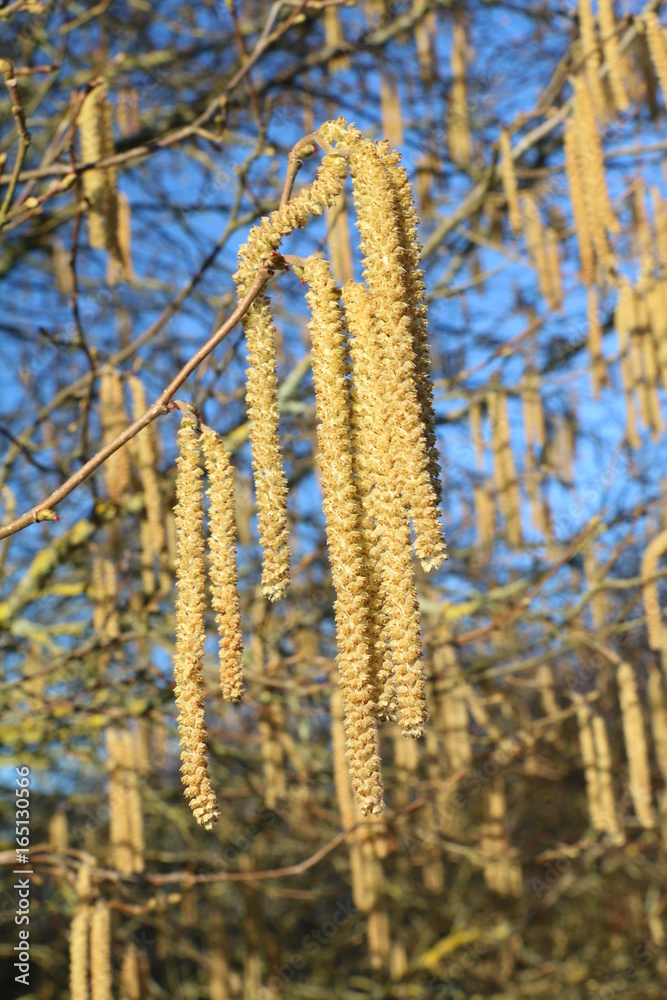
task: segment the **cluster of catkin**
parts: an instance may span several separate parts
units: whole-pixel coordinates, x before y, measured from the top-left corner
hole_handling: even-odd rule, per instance
[[[426,569],[438,567],[447,556],[438,508],[441,498],[422,273],[419,269],[418,220],[407,174],[387,142],[373,143],[342,119],[324,124],[317,135],[327,151],[313,183],[253,228],[240,251],[236,280],[240,297],[248,290],[258,270],[275,260],[282,239],[331,207],[341,195],[349,168],[362,253],[364,284],[348,281],[340,292],[325,260],[311,258],[294,268],[307,287],[317,419],[318,451],[329,552],[336,597],[335,609],[339,675],[345,719],[348,764],[356,799],[363,814],[382,811],[382,794],[377,723],[396,719],[405,736],[420,737],[426,721],[424,676],[421,658],[420,620],[411,554],[410,524],[415,534],[414,551]],[[268,294],[261,293],[243,318],[248,348],[247,397],[260,538],[264,551],[262,580],[264,594],[273,601],[285,595],[289,580],[287,488],[279,440],[275,333]]]
[[[100,897],[93,906],[90,870],[89,864],[84,862],[79,870],[76,883],[77,904],[71,924],[69,945],[70,955],[70,993],[72,1000],[112,1000],[111,930],[110,910],[106,902]]]
[[[206,597],[206,554],[202,484],[203,474],[199,458],[202,452],[208,478],[209,518],[209,573],[211,596],[219,634],[220,679],[223,696],[234,703],[243,697],[242,664],[242,641],[236,564],[233,474],[228,453],[221,438],[211,428],[200,426],[196,416],[184,408],[178,439],[179,452],[174,515],[177,541],[176,562],[176,651],[174,659],[175,690],[182,761],[181,773],[186,796],[197,822],[209,830],[220,817],[217,800],[209,777],[204,716],[204,688],[203,673]]]

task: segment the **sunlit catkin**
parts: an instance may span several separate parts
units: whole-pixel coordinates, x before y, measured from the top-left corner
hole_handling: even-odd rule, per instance
[[[587,222],[592,242],[604,277],[614,268],[614,257],[608,238],[608,232],[615,233],[619,231],[619,224],[612,210],[607,187],[602,146],[588,88],[584,79],[578,76],[573,79],[574,93],[574,127],[576,140],[575,151],[579,166]]]
[[[289,560],[287,514],[287,484],[283,468],[279,438],[276,361],[275,350],[276,335],[268,296],[262,292],[255,299],[243,319],[248,355],[246,393],[260,538],[264,553],[262,581],[264,595],[274,601],[284,596],[289,583]],[[323,159],[314,182],[251,230],[247,243],[240,247],[238,272],[234,275],[240,299],[247,290],[259,268],[270,262],[282,239],[295,229],[305,226],[311,217],[321,215],[326,207],[331,207],[342,192],[347,170],[343,157],[328,154]],[[330,142],[346,137],[344,120],[325,124],[322,130]]]
[[[210,502],[209,512],[210,530],[209,544],[211,596],[212,604],[215,611],[219,637],[220,683],[224,697],[233,702],[241,700],[243,696],[242,657],[242,633],[236,562],[236,538],[233,471],[228,453],[222,440],[211,428],[203,427],[201,442],[209,484],[207,492]]]
[[[667,101],[667,45],[664,32],[659,20],[658,15],[653,11],[644,16],[647,40],[652,61],[662,89],[664,97]]]
[[[378,148],[388,172],[390,182],[395,198],[395,206],[399,243],[402,254],[401,270],[403,275],[410,320],[414,357],[416,391],[421,410],[429,457],[428,465],[432,488],[438,503],[442,502],[442,487],[440,475],[440,463],[436,435],[436,425],[428,334],[428,320],[425,293],[424,273],[420,268],[421,246],[419,242],[418,219],[412,189],[407,172],[400,164],[400,154],[389,150],[383,141]]]
[[[69,957],[70,966],[69,975],[71,1000],[89,1000],[89,930],[91,882],[89,864],[84,862],[77,873],[76,888],[78,900],[75,912],[70,926]]]
[[[616,110],[622,114],[629,108],[629,100],[623,77],[623,61],[619,51],[618,38],[618,26],[615,19],[613,8],[613,0],[598,0],[598,15],[605,59],[608,69],[609,80]]]
[[[565,127],[564,140],[565,166],[568,183],[575,230],[578,244],[581,280],[585,286],[590,286],[595,278],[595,259],[587,210],[584,195],[584,189],[582,175],[577,155],[577,149],[578,141],[574,124],[569,122]]]
[[[415,531],[415,551],[426,569],[435,568],[447,557],[437,502],[429,469],[429,447],[417,390],[409,304],[402,265],[403,257],[390,178],[376,146],[367,140],[356,144],[349,158],[364,265],[364,274],[371,298],[390,394],[393,404],[390,420],[395,481],[409,510]]]
[[[592,394],[596,401],[600,396],[600,389],[609,384],[606,368],[602,353],[602,330],[599,315],[598,292],[596,288],[592,287],[587,290],[587,341],[590,363],[590,374]]]
[[[356,798],[363,814],[382,810],[382,789],[369,643],[369,607],[365,583],[358,496],[355,482],[350,426],[350,406],[343,316],[336,287],[326,262],[312,258],[305,264],[304,277],[309,286],[306,298],[311,312],[312,363],[318,425],[317,429],[323,498],[331,571],[336,594],[335,611],[339,674],[345,717],[348,765]]]
[[[502,896],[520,897],[522,893],[522,882],[521,867],[516,861],[516,851],[510,848],[505,827],[506,821],[506,801],[503,775],[499,775],[494,778],[492,785],[484,791],[485,818],[482,827],[481,852],[485,859],[484,876],[488,888]]]
[[[89,204],[89,237],[91,247],[117,252],[118,247],[117,184],[115,168],[88,169],[82,174],[84,194]],[[92,88],[84,99],[79,113],[78,122],[81,145],[81,156],[84,164],[92,163],[113,154],[112,111],[108,100],[106,83]]]
[[[137,434],[134,439],[134,450],[144,496],[146,521],[149,527],[149,535],[153,555],[159,555],[164,547],[164,513],[159,479],[157,469],[158,455],[155,423],[152,423]],[[127,379],[132,399],[132,415],[135,420],[141,417],[148,408],[143,382],[137,376],[133,375]]]
[[[176,650],[174,661],[175,690],[182,763],[181,772],[185,793],[197,822],[209,830],[219,818],[219,810],[208,772],[206,745],[207,734],[204,718],[203,676],[205,589],[205,574],[203,513],[198,433],[193,415],[185,414],[177,437],[180,455],[177,460],[176,503],[174,510],[177,538],[176,577],[177,594],[176,611]]]
[[[499,144],[501,161],[500,165],[503,188],[507,204],[509,221],[512,232],[517,235],[522,231],[522,217],[518,195],[518,187],[509,133],[503,128],[500,135]]]
[[[596,116],[600,119],[606,118],[606,101],[600,77],[601,58],[597,36],[595,20],[591,7],[591,0],[579,0],[578,6],[579,24],[582,48],[581,58],[585,61],[585,70],[586,78],[592,98]]]
[[[632,288],[626,280],[622,280],[620,284],[614,318],[619,350],[619,367],[625,400],[626,420],[626,435],[629,446],[633,448],[640,447],[641,442],[637,429],[633,388],[633,377],[630,362],[630,338],[634,322],[634,294]]]
[[[625,745],[629,768],[629,778],[630,790],[637,818],[643,827],[650,828],[655,827],[655,818],[651,803],[652,796],[649,760],[644,720],[633,669],[629,663],[623,662],[619,667],[617,673]]]
[[[580,750],[584,769],[589,814],[591,825],[595,830],[604,830],[605,826],[600,807],[600,792],[599,779],[591,721],[591,711],[589,705],[579,697],[576,702],[576,713],[578,725]]]
[[[521,541],[520,512],[520,500],[517,475],[510,439],[510,428],[506,393],[499,386],[493,386],[487,397],[492,434],[492,442],[494,465],[494,476],[500,505],[505,521],[508,541],[512,545],[519,545]]]
[[[92,915],[90,934],[91,1000],[111,1000],[112,996],[111,941],[111,926],[109,906],[101,899],[96,902]]]
[[[357,437],[355,444],[358,462],[370,480],[373,488],[363,498],[373,522],[379,562],[380,584],[391,647],[393,692],[384,698],[390,701],[395,692],[399,725],[406,736],[421,736],[426,719],[424,674],[421,657],[420,618],[410,551],[410,533],[405,511],[392,477],[388,381],[381,360],[378,331],[373,314],[372,301],[364,286],[348,282],[343,291],[348,328],[351,336],[350,353],[353,371],[353,423]]]
[[[595,754],[595,764],[597,775],[600,825],[595,828],[610,835],[617,844],[623,844],[625,837],[624,833],[619,824],[614,796],[612,762],[607,729],[604,718],[596,712],[592,718],[592,730]]]
[[[100,383],[100,418],[102,429],[102,439],[105,445],[125,429],[127,422],[124,405],[123,389],[119,372],[115,369],[105,368],[102,372]],[[103,472],[109,498],[113,503],[118,503],[129,486],[130,478],[129,451],[127,447],[122,447],[113,453],[104,463]]]
[[[453,26],[450,59],[452,84],[450,92],[447,119],[447,134],[449,153],[452,161],[464,169],[470,165],[472,150],[472,138],[470,124],[470,115],[467,94],[467,72],[468,50],[465,23],[461,14],[456,12]]]
[[[657,577],[660,557],[667,551],[667,530],[664,530],[649,542],[644,551],[641,566],[641,580],[649,647],[654,650],[660,650],[665,641],[665,631],[659,594],[659,581]]]

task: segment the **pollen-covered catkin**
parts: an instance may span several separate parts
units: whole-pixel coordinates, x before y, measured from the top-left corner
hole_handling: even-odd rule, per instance
[[[618,30],[613,9],[613,0],[598,0],[598,14],[604,54],[608,69],[609,80],[616,109],[621,115],[629,108],[629,100],[623,77],[623,60],[619,50],[618,39]]]
[[[336,592],[335,613],[340,681],[345,717],[347,756],[354,792],[362,813],[382,811],[382,789],[369,640],[369,607],[365,583],[357,488],[354,479],[353,456],[350,435],[350,406],[343,316],[336,287],[326,261],[310,258],[304,268],[304,277],[309,286],[307,300],[311,311],[312,363],[318,425],[317,430],[328,545],[333,581]]]
[[[204,719],[203,677],[205,589],[205,574],[203,512],[198,431],[192,415],[184,415],[178,434],[179,457],[177,461],[176,504],[174,511],[177,537],[176,578],[177,593],[176,612],[176,650],[174,661],[175,690],[182,763],[181,772],[185,793],[197,822],[209,830],[219,818],[219,810],[208,772],[206,745],[207,734]]]
[[[84,862],[78,872],[76,883],[76,889],[78,900],[70,928],[69,957],[70,965],[69,976],[71,1000],[89,1000],[89,950],[88,946],[89,932],[91,881],[89,864]]]
[[[417,737],[423,733],[426,718],[424,673],[421,657],[420,621],[410,549],[409,527],[404,507],[392,478],[388,380],[381,359],[378,331],[374,320],[372,301],[364,286],[348,282],[343,291],[348,328],[351,335],[350,353],[353,371],[353,424],[355,431],[357,460],[372,484],[372,490],[363,497],[373,523],[379,558],[380,584],[390,640],[392,667],[392,685],[390,698],[395,695],[398,721],[404,735]]]
[[[106,249],[117,255],[118,247],[118,216],[116,168],[108,167],[102,170],[90,169],[82,174],[84,193],[89,204],[88,220],[90,245],[96,249]],[[78,122],[81,145],[82,163],[91,163],[113,154],[112,119],[111,105],[108,100],[106,83],[92,88],[84,99],[79,113]]]
[[[654,12],[650,12],[645,15],[644,19],[648,44],[651,57],[665,100],[667,100],[667,45],[664,32],[657,14]]]
[[[111,940],[111,927],[109,907],[104,900],[100,899],[96,903],[92,914],[90,934],[91,999],[92,1000],[112,1000]]]
[[[400,164],[400,154],[389,150],[386,142],[380,142],[378,149],[387,168],[390,182],[395,198],[395,206],[399,243],[402,254],[402,266],[413,342],[416,392],[420,404],[429,457],[428,464],[432,487],[438,503],[442,503],[442,488],[436,434],[436,424],[428,340],[428,320],[425,293],[424,273],[420,268],[421,246],[418,240],[418,218],[412,190],[406,170]]]
[[[595,20],[591,7],[591,0],[579,0],[578,7],[580,33],[582,48],[582,57],[585,61],[585,69],[586,79],[591,93],[595,113],[599,120],[606,117],[606,102],[600,76],[601,57],[597,37]]]
[[[387,170],[375,145],[366,140],[356,143],[349,157],[361,244],[364,260],[364,274],[372,301],[393,408],[390,418],[392,450],[396,484],[408,508],[415,532],[415,551],[426,569],[437,568],[447,556],[439,515],[438,503],[429,472],[429,448],[416,386],[415,362],[399,232],[392,189]]]
[[[516,235],[520,234],[522,227],[522,217],[519,202],[517,181],[509,134],[506,130],[502,128],[499,142],[501,161],[501,177],[508,209],[508,213],[511,231]]]
[[[628,662],[622,662],[617,672],[626,754],[628,759],[630,790],[637,818],[643,827],[652,829],[655,825],[655,818],[651,804],[652,796],[647,741],[642,709],[639,699],[633,668]]]
[[[222,440],[211,428],[203,427],[201,442],[209,483],[207,492],[210,502],[209,514],[210,528],[209,550],[210,564],[211,600],[215,611],[219,637],[220,682],[224,697],[233,702],[241,700],[243,696],[242,661],[242,633],[236,562],[236,536],[233,471],[228,453]]]
[[[653,650],[660,650],[665,641],[665,631],[660,604],[659,591],[659,581],[656,577],[660,557],[667,551],[667,530],[663,530],[645,548],[641,565],[641,579],[649,647]]]

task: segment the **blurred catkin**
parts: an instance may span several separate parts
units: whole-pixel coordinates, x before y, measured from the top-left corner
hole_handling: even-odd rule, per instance
[[[89,862],[85,861],[79,869],[76,882],[77,904],[70,928],[69,954],[70,968],[69,976],[71,1000],[89,1000],[89,934],[91,879]]]
[[[647,38],[652,61],[662,89],[664,97],[667,101],[667,44],[664,31],[658,17],[655,12],[648,12],[644,18]]]
[[[91,247],[110,251],[113,255],[118,256],[118,213],[116,168],[108,167],[101,170],[92,168],[82,174],[84,194],[89,203],[89,237]],[[112,155],[114,151],[112,132],[112,110],[107,95],[107,84],[101,84],[91,89],[84,99],[79,113],[78,122],[81,145],[81,156],[84,164],[91,163]]]
[[[641,566],[642,589],[648,636],[649,647],[653,650],[660,650],[665,640],[665,632],[659,595],[659,581],[656,577],[660,558],[667,550],[667,530],[664,530],[649,542],[644,551]]]
[[[575,230],[578,244],[581,280],[585,286],[590,286],[595,278],[595,258],[587,209],[584,194],[584,187],[581,170],[577,154],[578,139],[574,123],[570,122],[565,126],[564,141],[565,166],[568,183]]]
[[[499,141],[501,162],[501,176],[508,209],[508,213],[511,231],[516,235],[520,234],[522,227],[522,216],[519,201],[517,180],[509,133],[502,128]]]
[[[127,425],[122,384],[119,371],[107,367],[102,371],[100,383],[100,415],[103,443],[107,444],[121,433]],[[109,498],[113,503],[118,503],[128,488],[130,481],[129,448],[121,447],[106,460],[103,467],[104,478]]]
[[[579,0],[578,7],[580,33],[582,48],[581,58],[585,60],[585,75],[592,98],[594,110],[598,120],[606,119],[607,104],[600,76],[601,58],[595,20],[591,7],[591,0]]]
[[[209,548],[210,564],[211,600],[215,611],[219,637],[220,682],[224,697],[233,702],[241,700],[243,696],[242,657],[242,633],[236,562],[236,536],[234,494],[234,477],[229,455],[221,438],[211,428],[203,427],[201,442],[209,483],[207,492],[210,502],[209,512],[210,530]]]
[[[209,830],[219,818],[219,810],[208,772],[206,745],[207,734],[204,719],[203,679],[205,584],[203,513],[198,432],[192,415],[184,415],[178,434],[179,456],[177,460],[176,505],[174,510],[177,538],[176,581],[178,595],[176,605],[176,650],[174,661],[175,690],[182,763],[181,772],[186,797],[198,823]]]
[[[629,104],[628,96],[624,81],[624,60],[619,51],[618,38],[618,26],[615,19],[613,8],[613,0],[598,0],[598,16],[605,60],[607,65],[610,85],[617,112],[621,114],[628,110]]]
[[[91,1000],[112,1000],[111,936],[111,924],[109,906],[101,899],[96,902],[92,915],[90,935]]]
[[[652,799],[650,770],[645,726],[642,709],[638,694],[636,680],[632,666],[624,661],[619,667],[617,673],[625,747],[628,760],[630,791],[638,820],[644,828],[654,828],[655,818],[651,803]]]

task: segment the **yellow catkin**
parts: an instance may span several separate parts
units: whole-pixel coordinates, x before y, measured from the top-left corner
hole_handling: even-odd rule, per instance
[[[643,599],[645,612],[649,647],[653,650],[659,651],[665,643],[666,636],[659,596],[659,581],[656,577],[658,571],[660,558],[667,550],[667,530],[663,530],[649,542],[644,551],[641,566],[641,575]]]
[[[122,1000],[144,1000],[145,993],[142,987],[144,978],[141,959],[142,954],[134,942],[130,941],[125,945],[120,975],[120,987]]]
[[[256,297],[243,320],[248,352],[246,393],[260,537],[264,552],[262,580],[264,593],[270,600],[278,600],[285,594],[289,581],[289,561],[287,515],[287,486],[279,443],[277,385],[275,349],[276,336],[268,296],[264,292]],[[277,251],[283,238],[295,229],[304,227],[311,217],[321,215],[325,208],[333,205],[341,193],[347,172],[345,161],[341,156],[328,155],[323,158],[314,182],[251,230],[247,243],[240,246],[238,271],[235,276],[239,297],[243,296],[259,268],[271,259],[272,252]],[[358,133],[346,130],[344,119],[322,125],[321,132],[327,142],[353,141]]]
[[[109,908],[106,903],[101,899],[96,902],[92,915],[90,934],[91,1000],[112,1000],[111,938],[111,925]]]
[[[338,292],[326,261],[310,258],[303,270],[309,286],[307,299],[311,312],[312,363],[318,425],[317,430],[325,520],[332,576],[336,594],[335,611],[339,676],[344,708],[348,765],[356,798],[363,814],[382,811],[382,789],[369,640],[369,609],[364,577],[364,561],[350,431],[350,405],[343,317]]]
[[[204,426],[201,441],[209,483],[207,492],[209,499],[210,538],[209,543],[211,595],[212,604],[215,611],[219,637],[220,682],[224,697],[233,702],[241,700],[243,696],[241,619],[236,562],[236,537],[234,491],[234,477],[229,455],[221,438],[210,428]]]
[[[52,245],[52,259],[54,283],[58,292],[63,299],[68,300],[72,294],[73,290],[73,281],[70,250],[66,248],[61,239],[54,239]]]
[[[559,249],[559,236],[552,227],[547,227],[545,234],[545,270],[548,293],[547,300],[553,310],[560,310],[563,300],[563,291],[561,265]]]
[[[434,78],[435,55],[434,46],[437,33],[437,15],[435,9],[426,13],[424,17],[419,20],[414,29],[414,36],[419,64],[421,81],[427,86],[433,82]]]
[[[118,198],[118,254],[117,259],[120,273],[124,280],[129,281],[137,280],[133,269],[132,247],[132,237],[131,204],[125,193],[119,193]]]
[[[482,826],[481,853],[485,857],[484,876],[488,888],[502,896],[520,897],[522,893],[522,879],[521,866],[515,861],[516,851],[511,849],[508,843],[505,827],[506,817],[506,802],[503,776],[497,776],[490,787],[484,792],[485,818]]]
[[[582,47],[581,58],[585,60],[585,70],[586,78],[593,101],[594,110],[598,119],[604,119],[606,115],[606,102],[604,92],[600,78],[601,59],[596,29],[595,19],[592,13],[590,0],[579,0],[578,7],[580,32]]]
[[[652,829],[655,825],[655,818],[651,803],[652,796],[649,760],[644,720],[633,669],[629,663],[623,662],[619,667],[617,673],[626,754],[628,759],[630,790],[637,818],[643,827]]]
[[[350,235],[349,217],[346,205],[345,196],[341,194],[332,207],[325,208],[325,220],[327,228],[327,244],[332,265],[332,269],[337,281],[341,285],[353,278],[354,268]]]
[[[284,708],[279,703],[275,702],[267,707],[265,717],[260,720],[259,725],[264,781],[264,798],[265,806],[269,809],[274,809],[279,800],[286,795],[287,787],[287,782],[283,747],[280,738],[285,726]]]
[[[645,15],[644,20],[648,44],[651,57],[663,94],[663,98],[667,101],[667,44],[664,31],[660,23],[658,16],[654,11]]]
[[[67,850],[69,838],[68,831],[68,823],[66,813],[59,811],[50,816],[48,828],[48,842],[50,850],[56,853],[63,853]]]
[[[616,109],[621,114],[629,108],[629,100],[623,77],[623,61],[619,50],[618,39],[618,27],[615,19],[613,7],[613,0],[598,0],[598,16],[605,60],[608,68],[609,81]]]
[[[417,396],[421,409],[422,421],[428,449],[428,466],[432,489],[438,503],[442,503],[442,488],[440,474],[440,464],[436,434],[436,418],[434,404],[428,336],[428,321],[425,291],[424,273],[420,268],[421,246],[419,242],[418,219],[412,190],[406,170],[400,164],[400,154],[389,150],[384,142],[378,147],[387,170],[395,201],[396,218],[401,256],[401,272],[404,279],[406,302],[408,306],[414,358],[414,373]]]
[[[117,610],[118,602],[118,584],[115,565],[111,559],[95,554],[93,558],[91,577],[91,595],[94,601],[93,614],[93,627],[106,639],[116,638],[120,633],[120,624]]]
[[[560,271],[553,259],[553,249],[549,251],[549,241],[548,232],[543,229],[538,205],[533,195],[524,195],[521,199],[523,210],[523,229],[528,250],[536,269],[540,291],[546,300],[550,309],[556,310],[560,307],[562,299],[562,288],[559,295]],[[554,280],[554,265],[558,271],[558,277]]]
[[[614,268],[614,256],[607,236],[608,232],[615,233],[619,232],[619,224],[612,210],[607,187],[602,146],[589,92],[585,80],[579,76],[574,78],[574,125],[576,140],[576,151],[582,183],[583,198],[589,230],[597,258],[604,274]]]
[[[133,439],[135,455],[144,496],[146,522],[149,527],[148,535],[152,555],[159,556],[163,551],[165,542],[164,531],[164,512],[159,477],[157,469],[158,457],[155,425],[152,424],[145,428]],[[132,415],[135,420],[142,416],[148,408],[143,382],[136,376],[132,375],[128,380],[132,401]]]
[[[569,122],[565,127],[564,140],[565,166],[569,189],[575,230],[578,244],[581,280],[586,287],[592,285],[595,279],[595,259],[587,210],[584,195],[584,188],[582,175],[577,155],[578,140],[574,124]]]
[[[393,689],[396,697],[399,724],[405,735],[420,736],[426,720],[424,674],[421,657],[420,618],[411,559],[409,525],[388,464],[391,455],[388,381],[381,362],[377,328],[374,321],[371,298],[363,286],[350,283],[343,290],[348,327],[351,337],[350,353],[352,358],[354,391],[353,402],[354,423],[357,431],[359,461],[371,480],[372,488],[367,497],[378,550],[381,590],[391,644]]]
[[[603,831],[606,825],[603,819],[600,806],[600,787],[591,720],[591,711],[589,706],[583,699],[579,698],[576,703],[576,711],[579,734],[579,743],[584,769],[590,823],[594,830]]]
[[[88,949],[90,909],[89,903],[91,890],[90,869],[88,864],[84,863],[79,870],[76,883],[78,902],[70,927],[69,955],[70,966],[69,975],[71,1000],[88,1000],[89,996],[89,947]]]
[[[127,427],[122,384],[119,372],[115,369],[105,368],[102,373],[100,383],[100,417],[102,428],[102,438],[104,445],[116,437]],[[103,472],[109,498],[114,503],[118,503],[129,486],[130,476],[129,451],[127,447],[122,447],[112,454],[104,463]]]
[[[403,133],[400,98],[396,77],[392,74],[383,69],[381,73],[380,86],[380,100],[382,127],[382,133],[393,146],[403,146]]]
[[[393,405],[390,420],[394,474],[396,485],[409,509],[415,532],[415,551],[426,569],[435,568],[447,557],[436,497],[431,480],[428,442],[417,388],[411,318],[402,269],[404,253],[396,217],[391,181],[376,146],[363,140],[354,147],[350,160],[358,227],[364,259],[364,274],[372,302],[387,380]]]
[[[452,33],[452,41],[450,57],[452,83],[450,93],[447,119],[448,123],[447,136],[450,156],[453,162],[466,169],[470,164],[472,153],[472,140],[467,93],[467,72],[468,50],[465,25],[463,17],[455,15]]]
[[[508,540],[511,545],[519,545],[521,541],[520,512],[520,500],[517,474],[511,445],[506,393],[495,386],[488,394],[489,419],[491,423],[495,481],[501,509],[505,520]]]
[[[122,734],[121,742],[123,765],[123,775],[125,783],[125,797],[129,835],[129,843],[132,854],[132,867],[134,872],[142,872],[144,867],[144,849],[143,810],[139,775],[136,758],[136,742],[134,734],[125,729]]]
[[[111,726],[106,729],[105,737],[109,775],[108,784],[109,818],[109,834],[112,865],[123,874],[132,874],[134,867],[131,840],[130,818],[127,800],[121,732]]]
[[[644,396],[644,406],[647,418],[647,425],[652,433],[653,440],[658,440],[666,428],[662,413],[659,391],[659,381],[660,377],[658,347],[655,341],[651,325],[651,319],[648,298],[646,290],[638,299],[637,308],[640,342],[641,389]]]
[[[367,935],[371,965],[375,970],[388,967],[391,950],[390,923],[388,911],[381,909],[376,909],[369,914],[367,920]]]
[[[106,168],[102,170],[87,170],[82,174],[84,193],[89,203],[89,234],[91,247],[117,252],[118,242],[117,178],[115,168]],[[91,90],[86,96],[80,109],[78,123],[81,142],[81,154],[83,163],[95,162],[102,158],[112,155],[114,150],[112,132],[112,109],[107,97],[107,85],[103,84]]]
[[[608,385],[608,377],[605,363],[602,352],[602,329],[599,316],[599,307],[598,292],[596,288],[591,287],[587,289],[587,342],[590,361],[590,370],[591,388],[593,396],[596,400],[600,398],[600,389]]]
[[[477,539],[480,546],[485,546],[493,540],[495,529],[495,512],[492,495],[492,491],[488,483],[484,481],[478,481],[473,484],[473,500]],[[480,479],[484,470],[484,445],[482,433],[482,418],[481,403],[477,398],[470,401],[469,413],[472,443],[475,459],[476,470]]]
[[[504,128],[500,135],[501,176],[508,209],[510,226],[513,233],[517,236],[522,230],[522,215],[519,202],[517,181],[509,134]]]
[[[657,248],[659,259],[663,274],[667,273],[667,208],[658,188],[652,187],[650,190],[656,234]]]
[[[667,781],[667,698],[665,692],[663,677],[658,669],[650,664],[647,690],[656,760],[663,780]]]
[[[324,16],[325,40],[327,47],[331,47],[338,48],[344,41],[339,8],[335,6],[325,7]],[[349,58],[345,55],[339,55],[329,60],[329,69],[333,74],[349,67]]]
[[[178,433],[179,457],[177,461],[176,504],[174,511],[177,539],[176,576],[177,595],[176,610],[176,650],[174,661],[175,690],[182,763],[181,772],[185,793],[197,822],[209,830],[219,818],[219,810],[208,772],[204,715],[203,677],[205,589],[204,534],[198,433],[192,417],[185,415]]]
[[[622,844],[626,838],[619,824],[615,803],[613,787],[613,775],[611,755],[606,725],[602,716],[595,712],[592,718],[592,730],[595,754],[595,764],[597,775],[600,825],[595,828],[608,834],[618,844]]]
[[[617,302],[614,317],[619,349],[619,366],[626,407],[626,435],[629,446],[633,448],[639,448],[641,443],[637,429],[633,388],[633,379],[630,361],[630,338],[634,323],[634,292],[626,280],[620,282]]]

